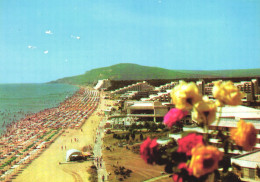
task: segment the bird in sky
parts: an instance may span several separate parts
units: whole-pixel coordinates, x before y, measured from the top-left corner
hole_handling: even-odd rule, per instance
[[[52,30],[46,30],[45,33],[48,34],[54,34],[50,31]]]

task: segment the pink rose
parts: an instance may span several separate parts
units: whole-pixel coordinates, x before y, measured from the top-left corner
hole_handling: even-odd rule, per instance
[[[173,126],[175,123],[176,125],[176,122],[180,120],[188,114],[188,111],[184,111],[180,109],[174,108],[172,109],[170,109],[168,113],[164,116],[164,124],[168,126],[169,128]]]

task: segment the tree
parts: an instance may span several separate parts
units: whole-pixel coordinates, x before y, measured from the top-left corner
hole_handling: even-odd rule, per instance
[[[126,137],[126,141],[128,142],[130,138],[129,134],[127,134]]]
[[[143,134],[141,132],[140,137],[141,142],[143,139]]]
[[[145,122],[144,127],[145,128],[148,130],[149,130],[150,126],[151,125],[147,122]]]
[[[130,127],[129,129],[130,133],[133,133],[135,129],[137,129],[138,128],[136,124],[137,123],[133,123]]]
[[[117,138],[117,134],[114,133],[113,136],[113,138]]]
[[[131,128],[133,129],[137,129],[138,128],[136,123],[132,123]]]
[[[162,123],[159,123],[158,125],[158,129],[159,128],[163,130],[165,127],[166,126]]]
[[[151,123],[150,128],[149,126],[149,130],[153,132],[157,131],[158,127],[156,123]]]
[[[138,127],[136,128],[141,129],[145,127],[141,124],[140,124],[136,126]]]
[[[133,132],[131,135],[132,140],[136,139],[135,138],[135,134]]]

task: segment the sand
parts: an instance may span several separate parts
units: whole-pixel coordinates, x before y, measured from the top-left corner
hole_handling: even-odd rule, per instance
[[[85,146],[89,145],[94,146],[94,137],[96,134],[96,129],[98,126],[102,116],[98,116],[97,112],[102,112],[106,107],[105,105],[110,102],[101,98],[101,102],[97,109],[86,121],[81,128],[83,130],[68,129],[52,143],[48,149],[47,149],[36,159],[20,174],[12,181],[17,182],[73,182],[71,181],[79,182],[88,181],[89,174],[87,173],[87,169],[92,165],[92,161],[85,161],[81,163],[76,162],[67,164],[58,164],[65,162],[66,154],[67,149],[76,149],[81,150]],[[79,140],[75,142],[75,138]],[[64,149],[66,145],[66,150]],[[61,148],[63,145],[63,149]]]

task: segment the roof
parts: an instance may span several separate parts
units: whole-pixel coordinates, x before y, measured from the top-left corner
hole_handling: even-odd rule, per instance
[[[154,106],[153,102],[135,102],[134,104],[129,107],[135,106],[133,107],[137,106],[141,106],[145,107],[148,106],[152,106],[153,107]]]
[[[165,145],[171,140],[167,139],[157,139],[157,143],[161,145]]]
[[[80,151],[75,149],[71,149],[67,151],[66,154],[66,161],[70,161],[70,156],[73,155],[80,155],[83,153]]]
[[[183,137],[181,135],[180,133],[173,134],[175,133],[171,134],[173,133],[169,134],[169,138],[173,138],[173,139],[177,140]]]
[[[258,165],[260,168],[260,149],[253,151],[246,154],[241,155],[231,158],[231,163],[235,163],[242,167],[251,168],[256,168]]]
[[[238,119],[248,119],[259,120],[260,122],[260,110],[258,109],[253,108],[239,105],[237,106],[228,106],[222,107],[222,110],[221,117],[234,117]],[[219,114],[220,108],[218,108],[218,116]]]
[[[244,106],[224,106],[226,107],[222,107],[222,111],[220,115],[220,108],[218,108],[217,118],[219,115],[220,117],[220,121],[218,125],[218,126],[223,127],[237,127],[237,124],[240,119],[242,119],[253,124],[255,124],[254,125],[256,129],[260,129],[260,110],[258,109],[248,107]],[[211,124],[212,126],[216,126],[217,122],[218,121],[216,121]]]
[[[237,123],[239,122],[239,118],[238,120],[234,118],[233,119],[231,118],[221,118],[219,123],[218,125],[219,127],[223,127],[232,128],[237,127]],[[246,120],[245,118],[245,122],[249,122],[252,123],[257,130],[260,130],[260,121],[250,120]],[[212,126],[216,126],[217,122],[218,121],[214,121],[211,125]]]
[[[130,101],[132,102],[127,102],[127,107],[133,109],[154,109],[154,103],[151,101],[146,102],[148,101]]]

